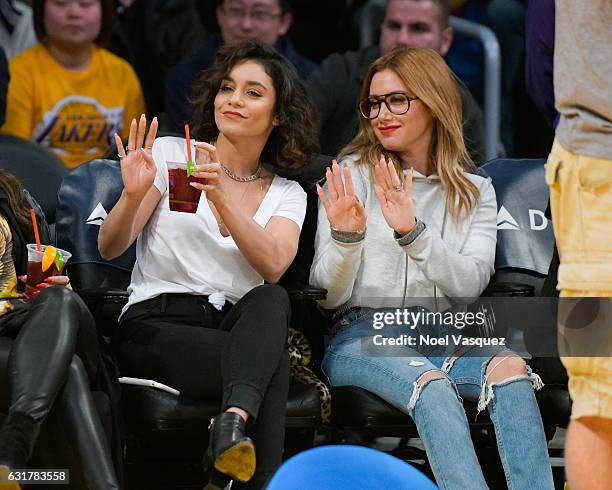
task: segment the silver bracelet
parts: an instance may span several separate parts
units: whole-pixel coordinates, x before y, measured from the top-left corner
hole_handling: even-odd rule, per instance
[[[425,223],[416,218],[416,223],[412,230],[410,230],[406,235],[400,236],[396,231],[392,232],[397,243],[401,246],[405,246],[409,245],[413,242],[425,231],[426,227]]]
[[[365,236],[366,230],[350,231],[345,231],[336,229],[330,226],[331,230],[331,236],[333,240],[343,243],[357,243],[363,240]]]

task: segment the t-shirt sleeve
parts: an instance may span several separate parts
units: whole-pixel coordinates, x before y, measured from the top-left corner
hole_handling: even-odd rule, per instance
[[[1,133],[14,135],[26,139],[31,139],[33,129],[32,122],[34,107],[33,79],[31,74],[28,69],[27,64],[23,62],[22,57],[17,57],[14,61],[10,63],[10,69],[11,77],[8,90],[7,99],[7,106],[5,123],[0,130]]]
[[[297,182],[287,181],[286,191],[282,193],[280,202],[277,208],[273,214],[275,216],[281,216],[289,219],[295,222],[301,229],[305,218],[307,199],[306,194]]]
[[[155,139],[152,150],[152,154],[157,170],[156,175],[154,180],[154,184],[163,196],[168,186],[168,174],[164,156],[164,143],[159,139]]]

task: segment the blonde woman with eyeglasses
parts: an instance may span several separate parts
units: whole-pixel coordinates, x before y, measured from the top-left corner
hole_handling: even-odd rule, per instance
[[[375,61],[365,76],[361,92],[359,133],[339,156],[342,166],[335,163],[327,171],[325,189],[318,187],[320,206],[311,283],[329,290],[322,307],[337,310],[322,366],[333,386],[357,386],[376,394],[414,419],[440,489],[487,488],[470,436],[468,422],[459,397],[478,402],[479,412],[487,408],[495,427],[500,454],[509,488],[554,488],[544,431],[534,392],[542,382],[515,353],[498,346],[430,345],[463,333],[458,320],[451,326],[434,313],[450,314],[449,306],[468,303],[460,298],[478,298],[493,275],[496,241],[496,196],[490,180],[474,174],[462,136],[460,96],[456,81],[443,59],[431,49],[396,49]]]

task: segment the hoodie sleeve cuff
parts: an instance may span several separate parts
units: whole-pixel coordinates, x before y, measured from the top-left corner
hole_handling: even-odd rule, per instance
[[[417,219],[416,223],[412,230],[403,236],[398,235],[394,230],[393,234],[395,239],[398,244],[403,247],[409,245],[413,242],[425,231],[426,227],[425,223]]]
[[[356,243],[360,242],[364,239],[365,235],[365,230],[352,232],[353,231],[343,231],[331,228],[331,238],[335,241],[342,243]]]

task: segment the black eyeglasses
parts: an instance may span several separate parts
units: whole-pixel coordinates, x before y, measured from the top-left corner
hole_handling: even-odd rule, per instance
[[[236,21],[242,21],[248,16],[255,22],[263,24],[268,23],[275,19],[281,18],[283,16],[283,12],[276,13],[265,11],[261,11],[257,10],[255,11],[249,12],[239,7],[223,7],[228,17]]]
[[[387,94],[369,97],[361,101],[359,105],[359,110],[362,116],[367,119],[374,119],[379,116],[381,105],[384,102],[388,110],[395,115],[402,115],[409,111],[411,101],[419,99],[416,97],[411,97],[402,92],[393,92]]]

